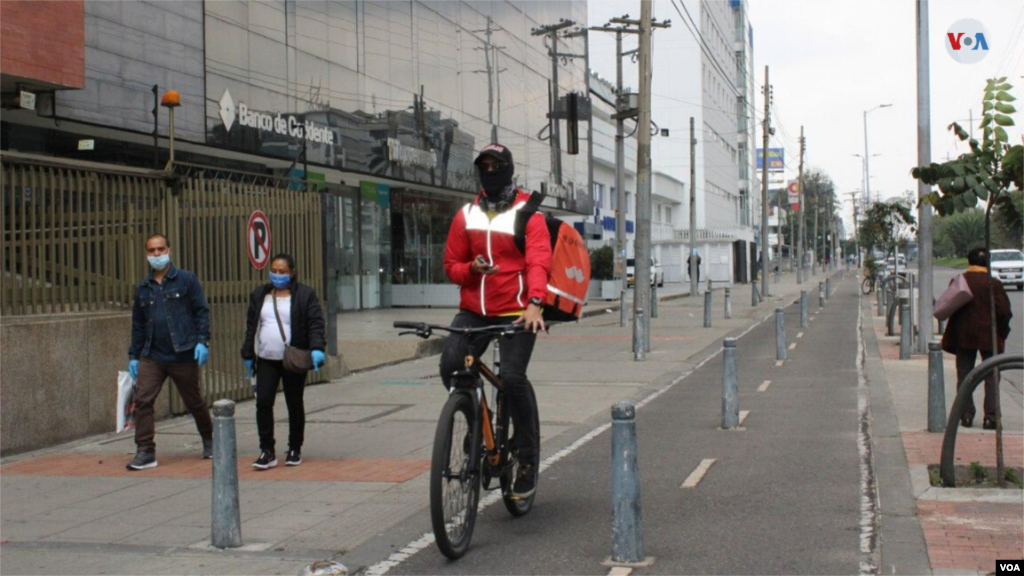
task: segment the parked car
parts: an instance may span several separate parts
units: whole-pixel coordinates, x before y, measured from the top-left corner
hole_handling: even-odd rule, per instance
[[[664,284],[664,274],[659,262],[652,257],[651,260],[651,285],[656,285],[661,288]],[[628,286],[632,286],[634,282],[635,259],[629,258],[627,261],[627,269],[626,273]]]
[[[886,259],[885,270],[887,274],[895,272],[897,268],[902,272],[906,269],[907,266],[906,257],[901,254],[895,257],[891,256]]]
[[[1001,249],[997,250],[991,250],[991,259],[992,276],[998,279],[1005,285],[1015,285],[1018,290],[1024,291],[1024,254],[1021,250],[1007,249]]]

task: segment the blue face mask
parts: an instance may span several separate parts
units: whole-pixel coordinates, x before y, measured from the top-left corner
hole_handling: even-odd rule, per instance
[[[274,287],[278,289],[282,289],[286,288],[290,285],[292,276],[289,274],[278,274],[271,272],[269,275],[270,280]]]
[[[170,262],[170,256],[167,254],[157,256],[148,256],[147,259],[150,265],[154,270],[158,271],[162,270],[168,266]]]

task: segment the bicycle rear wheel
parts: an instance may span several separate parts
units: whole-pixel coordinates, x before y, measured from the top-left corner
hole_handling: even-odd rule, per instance
[[[450,397],[442,410],[436,431],[433,449],[430,484],[430,498],[431,520],[437,546],[446,557],[456,559],[464,555],[469,548],[476,517],[481,476],[476,472],[471,473],[470,453],[473,440],[473,426],[476,416],[473,410],[473,403],[467,395],[457,393]],[[481,444],[478,437],[475,443]]]
[[[532,508],[536,494],[536,488],[539,483],[539,460],[540,455],[539,434],[538,429],[538,444],[535,449],[534,465],[538,467],[535,473],[535,492],[526,498],[514,497],[512,491],[514,481],[519,468],[517,440],[513,424],[507,407],[503,410],[501,427],[506,438],[504,444],[506,453],[504,471],[500,478],[502,498],[504,504],[509,513],[515,517],[520,517],[529,513]],[[536,400],[532,387],[529,392],[533,398],[534,412],[534,420],[539,428],[540,423]]]
[[[875,287],[874,279],[870,277],[866,277],[862,282],[861,286],[862,294],[867,295],[873,292]]]

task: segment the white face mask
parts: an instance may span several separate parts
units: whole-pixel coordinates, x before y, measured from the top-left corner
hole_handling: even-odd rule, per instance
[[[163,270],[169,265],[170,261],[170,255],[168,254],[157,256],[148,256],[147,259],[150,265],[154,270],[159,271]]]

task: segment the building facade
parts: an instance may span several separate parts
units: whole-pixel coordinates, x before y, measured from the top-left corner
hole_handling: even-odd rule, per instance
[[[295,178],[323,193],[331,245],[325,250],[329,297],[342,310],[454,302],[458,295],[443,273],[442,256],[451,216],[478,189],[472,161],[480,147],[497,140],[513,150],[520,188],[547,192],[546,206],[562,213],[593,214],[589,183],[589,143],[580,137],[578,154],[569,154],[566,94],[587,94],[585,38],[533,32],[565,19],[587,27],[585,0],[528,1],[382,0],[269,0],[201,2],[69,2],[71,15],[51,14],[50,18],[83,33],[64,35],[71,71],[60,70],[60,60],[28,71],[7,55],[7,37],[38,35],[41,16],[12,20],[4,9],[4,93],[24,88],[37,94],[35,109],[6,109],[0,129],[3,150],[160,169],[167,161],[168,113],[155,103],[168,89],[180,92],[182,105],[174,111],[177,162]],[[154,147],[154,121],[159,139]]]

